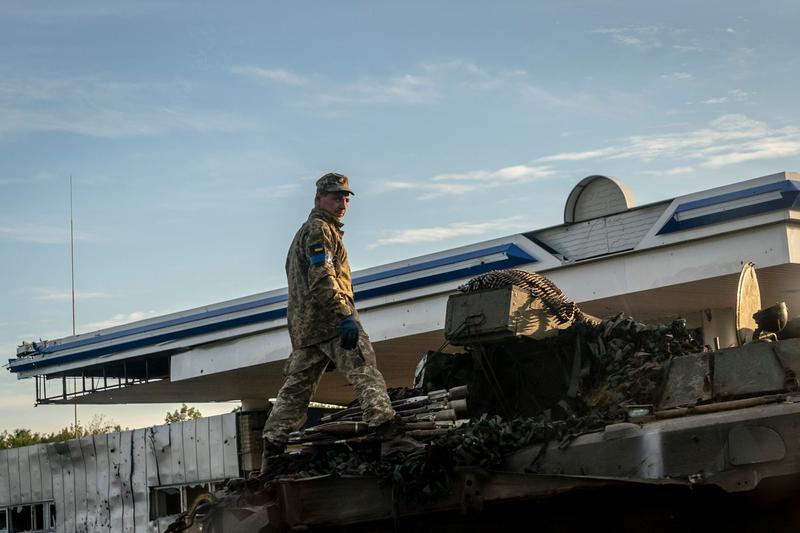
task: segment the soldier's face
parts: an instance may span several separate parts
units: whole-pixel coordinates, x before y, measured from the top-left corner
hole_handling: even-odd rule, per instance
[[[350,198],[349,194],[341,192],[320,194],[318,197],[318,205],[317,207],[325,211],[338,219],[342,219],[344,216],[349,205]]]

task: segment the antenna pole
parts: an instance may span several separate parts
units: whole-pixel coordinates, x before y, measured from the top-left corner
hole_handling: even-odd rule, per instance
[[[74,241],[73,218],[73,194],[72,177],[70,174],[70,251],[71,273],[71,290],[72,312],[72,334],[74,337],[76,333],[75,318],[75,292],[74,269]]]
[[[73,184],[72,175],[70,175],[70,252],[71,274],[71,292],[72,314],[72,335],[76,336],[75,303],[75,289],[74,266],[74,238],[73,215]],[[73,429],[75,438],[80,437],[77,433],[78,429],[77,404],[77,398],[74,401],[74,424]]]

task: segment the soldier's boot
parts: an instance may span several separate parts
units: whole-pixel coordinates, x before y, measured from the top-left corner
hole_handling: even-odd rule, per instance
[[[270,458],[283,454],[285,450],[285,444],[281,444],[275,443],[266,439],[263,439],[262,459],[260,473],[262,476],[266,474],[269,468]]]

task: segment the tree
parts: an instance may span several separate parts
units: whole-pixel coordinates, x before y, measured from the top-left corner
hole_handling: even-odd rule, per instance
[[[38,433],[33,432],[29,429],[22,428],[18,428],[9,433],[6,429],[0,435],[0,449],[16,448],[36,444],[42,441],[42,436]]]
[[[130,428],[123,428],[101,414],[96,414],[91,419],[86,427],[79,424],[71,424],[56,432],[46,433],[41,434],[25,428],[17,428],[11,432],[4,430],[0,435],[0,449],[15,448],[43,443],[59,442],[90,435],[95,435],[126,430]]]
[[[181,408],[171,412],[168,411],[165,417],[165,423],[169,424],[188,421],[189,420],[194,420],[202,417],[201,411],[193,407],[189,407],[185,404],[182,404]]]

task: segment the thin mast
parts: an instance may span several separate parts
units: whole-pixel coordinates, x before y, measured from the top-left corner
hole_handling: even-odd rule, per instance
[[[74,265],[74,238],[73,215],[73,184],[72,175],[70,175],[70,252],[71,274],[71,291],[72,313],[72,335],[76,336],[75,288]],[[74,401],[74,424],[73,429],[76,439],[79,435],[77,433],[78,426],[77,409],[77,397]]]
[[[74,337],[76,333],[75,310],[75,292],[74,269],[74,241],[73,218],[73,192],[72,177],[70,174],[70,251],[71,273],[71,291],[72,313],[72,334]]]

